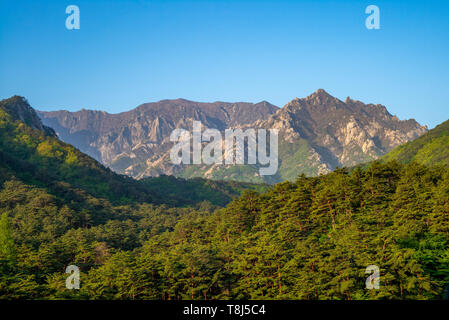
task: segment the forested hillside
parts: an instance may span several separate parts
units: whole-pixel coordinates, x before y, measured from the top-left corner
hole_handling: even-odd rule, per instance
[[[429,168],[416,164],[405,166],[394,162],[386,164],[374,163],[365,171],[358,169],[349,174],[342,169],[318,178],[301,177],[294,183],[281,183],[262,195],[251,191],[217,212],[207,205],[195,209],[156,207],[148,204],[103,208],[116,216],[103,223],[92,224],[86,217],[87,212],[76,212],[43,190],[29,187],[19,182],[6,182],[0,194],[2,217],[0,225],[2,264],[0,291],[3,298],[162,299],[429,299],[442,298],[449,276],[449,173],[441,168]],[[65,288],[65,266],[75,264],[81,268],[81,289],[70,291]],[[365,289],[366,267],[373,264],[380,267],[380,290]]]
[[[24,104],[24,100],[17,97],[0,104],[0,298],[7,299],[336,299],[434,299],[444,298],[446,285],[449,281],[449,172],[445,166],[429,167],[413,162],[406,165],[398,162],[373,162],[367,168],[348,171],[343,168],[319,177],[300,176],[296,181],[280,183],[263,192],[249,190],[225,206],[226,200],[242,190],[242,184],[212,183],[206,180],[187,181],[169,177],[137,181],[114,174],[71,146],[60,142],[52,132],[9,111],[14,103]],[[65,268],[69,265],[77,265],[81,271],[81,286],[79,290],[67,290]],[[367,290],[365,269],[368,265],[377,265],[380,270],[380,289]]]
[[[408,163],[412,161],[416,161],[423,164],[431,165],[438,164],[449,165],[449,119],[433,129],[429,131],[422,136],[415,140],[402,145],[398,147],[383,157],[384,160],[397,160],[403,163]]]

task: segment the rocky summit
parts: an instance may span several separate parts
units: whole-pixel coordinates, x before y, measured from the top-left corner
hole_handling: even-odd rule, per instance
[[[295,98],[280,109],[265,101],[256,104],[240,102],[236,103],[217,102],[211,103],[200,103],[182,99],[161,101],[141,105],[130,111],[117,114],[111,114],[101,111],[83,110],[76,112],[61,111],[49,112],[37,112],[44,124],[54,129],[60,138],[95,158],[116,172],[139,178],[164,174],[188,178],[195,177],[230,180],[273,183],[286,180],[294,180],[301,173],[311,176],[327,173],[338,167],[351,166],[379,158],[394,148],[419,137],[427,131],[427,127],[421,125],[414,120],[400,120],[388,112],[385,106],[377,104],[367,104],[348,98],[343,102],[320,89],[305,98]],[[252,128],[279,129],[279,170],[275,176],[259,176],[257,165],[173,165],[170,161],[170,150],[174,143],[170,141],[170,133],[177,128],[191,129],[193,121],[202,121],[203,129],[212,128],[223,131],[227,128]]]

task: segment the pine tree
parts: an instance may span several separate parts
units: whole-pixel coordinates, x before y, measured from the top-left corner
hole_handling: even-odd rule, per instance
[[[12,237],[12,231],[9,222],[8,213],[4,212],[0,218],[0,258],[11,262],[15,260],[16,255],[14,245],[14,241]]]

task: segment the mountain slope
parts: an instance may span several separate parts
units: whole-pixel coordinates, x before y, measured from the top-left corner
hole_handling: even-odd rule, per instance
[[[3,179],[13,176],[26,182],[49,188],[54,191],[61,194],[65,192],[70,193],[79,190],[92,196],[125,202],[129,200],[151,202],[156,199],[141,186],[130,178],[116,174],[88,156],[83,154],[72,146],[58,140],[54,133],[43,126],[36,114],[24,98],[17,96],[0,101],[1,116],[0,121],[0,141],[1,163],[3,168],[8,174],[2,176]]]
[[[314,93],[303,99],[294,99],[273,115],[266,121],[258,124],[259,127],[270,128],[278,128],[280,132],[280,163],[279,174],[283,180],[293,180],[301,173],[312,175],[327,173],[338,167],[347,167],[370,161],[378,158],[399,145],[416,138],[426,132],[426,127],[419,125],[414,119],[402,121],[389,113],[385,107],[381,105],[367,104],[347,98],[344,102],[332,96],[321,88]]]
[[[405,163],[416,161],[423,164],[430,165],[440,164],[445,165],[449,165],[449,119],[417,139],[400,146],[393,150],[382,158],[384,161],[395,160]]]
[[[36,113],[23,97],[16,96],[0,101],[0,183],[13,179],[18,179],[27,184],[45,188],[51,193],[69,201],[82,202],[94,198],[105,199],[115,204],[142,202],[157,204],[165,204],[183,206],[211,199],[214,205],[224,205],[238,195],[245,189],[260,189],[265,187],[247,184],[216,182],[210,182],[200,179],[188,183],[180,179],[170,179],[156,178],[138,181],[126,176],[117,174],[112,171],[70,145],[60,141],[53,130],[43,125]]]
[[[231,127],[238,127],[247,125],[259,119],[263,119],[274,113],[278,108],[264,101],[256,104],[248,103],[227,103],[223,102],[207,103],[194,102],[182,99],[176,99],[144,104],[130,111],[117,114],[110,114],[100,111],[82,110],[74,113],[65,111],[47,112],[39,112],[43,123],[55,129],[61,139],[76,146],[82,151],[90,155],[115,171],[138,178],[163,174],[176,174],[183,168],[171,166],[166,157],[172,145],[169,139],[171,132],[177,128],[191,128],[194,120],[199,121],[206,127],[222,130]]]
[[[332,171],[337,167],[351,166],[377,159],[399,145],[415,139],[427,131],[426,127],[419,125],[414,119],[402,121],[390,114],[384,106],[364,103],[348,98],[343,102],[321,89],[305,98],[296,98],[280,109],[266,102],[256,104],[244,103],[201,103],[184,100],[165,100],[155,103],[145,104],[131,111],[113,115],[104,112],[83,110],[73,113],[65,111],[49,112],[40,112],[43,123],[53,128],[62,140],[71,143],[94,157],[113,170],[137,178],[167,174],[186,178],[199,177],[218,180],[231,180],[274,183],[286,180],[294,180],[300,174],[314,176]],[[279,170],[275,176],[259,176],[258,165],[173,165],[170,161],[170,150],[173,145],[169,140],[170,133],[176,128],[191,129],[193,120],[201,121],[205,129],[214,128],[223,132],[226,128],[249,128],[280,129],[279,148]]]

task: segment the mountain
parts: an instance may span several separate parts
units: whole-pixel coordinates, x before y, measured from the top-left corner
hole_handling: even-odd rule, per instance
[[[321,89],[305,98],[293,100],[280,109],[266,102],[256,104],[246,103],[201,103],[184,100],[165,100],[155,103],[144,104],[131,111],[117,114],[110,114],[100,111],[82,110],[78,112],[59,111],[53,112],[38,112],[44,124],[53,128],[61,139],[72,144],[117,172],[139,178],[164,174],[174,175],[186,178],[199,177],[220,180],[232,180],[275,183],[286,180],[294,180],[301,173],[312,176],[329,172],[337,167],[350,166],[377,159],[399,145],[415,139],[427,131],[426,127],[419,125],[414,119],[402,121],[390,114],[384,106],[364,103],[348,98],[343,102]],[[279,151],[279,170],[275,176],[259,176],[257,165],[172,165],[168,154],[173,143],[169,141],[170,134],[174,128],[183,128],[191,130],[193,120],[201,121],[204,127],[217,129],[223,131],[227,128],[275,128],[280,130]]]
[[[194,120],[201,121],[204,126],[221,130],[232,127],[240,127],[265,118],[276,111],[277,107],[266,102],[254,103],[226,103],[222,102],[208,103],[201,103],[180,99],[144,104],[130,111],[117,114],[110,114],[100,111],[82,110],[78,112],[59,111],[53,112],[38,112],[44,124],[54,128],[60,138],[64,141],[72,144],[85,153],[90,155],[115,171],[138,178],[163,174],[178,174],[183,168],[170,165],[167,157],[173,144],[169,139],[171,132],[177,128],[191,128]]]
[[[233,182],[206,181],[202,179],[183,180],[169,175],[137,180],[114,173],[72,146],[58,140],[53,131],[42,125],[34,111],[22,96],[0,101],[0,299],[60,299],[237,300],[295,300],[436,299],[447,298],[447,284],[449,277],[449,171],[442,166],[428,167],[415,162],[405,165],[396,161],[384,163],[375,160],[364,168],[358,166],[352,170],[340,169],[318,177],[301,176],[293,182],[282,182],[260,193],[248,190],[221,209],[219,203],[232,193],[238,193],[244,185]],[[65,271],[68,266],[76,266],[81,272],[80,289],[70,290],[66,287],[68,276]],[[379,289],[367,290],[367,270],[380,269]],[[289,131],[281,133],[288,140]],[[299,138],[292,135],[293,142]]]
[[[138,203],[146,203],[176,205],[193,205],[199,202],[208,200],[215,205],[224,205],[240,194],[245,189],[263,189],[263,186],[233,182],[209,181],[202,179],[197,179],[193,181],[166,177],[151,178],[137,181],[127,176],[118,174],[105,167],[94,159],[84,154],[71,145],[60,141],[53,130],[42,124],[40,119],[35,111],[23,97],[15,96],[0,102],[0,184],[11,179],[18,180],[29,185],[44,188],[49,192],[67,201],[84,202],[90,202],[92,198],[104,199],[113,204]]]
[[[279,151],[280,163],[279,174],[282,180],[295,179],[300,172],[309,175],[317,175],[327,173],[338,167],[348,167],[373,160],[380,157],[399,145],[417,138],[427,131],[426,127],[418,124],[414,119],[402,121],[388,112],[385,106],[377,104],[366,104],[348,97],[344,102],[332,96],[322,89],[302,99],[295,98],[267,120],[259,124],[258,127],[273,128],[279,128],[281,137]]]
[[[429,165],[449,165],[449,119],[433,129],[429,131],[417,139],[402,145],[393,150],[382,158],[384,161],[395,160],[405,163],[416,161],[422,164]]]

